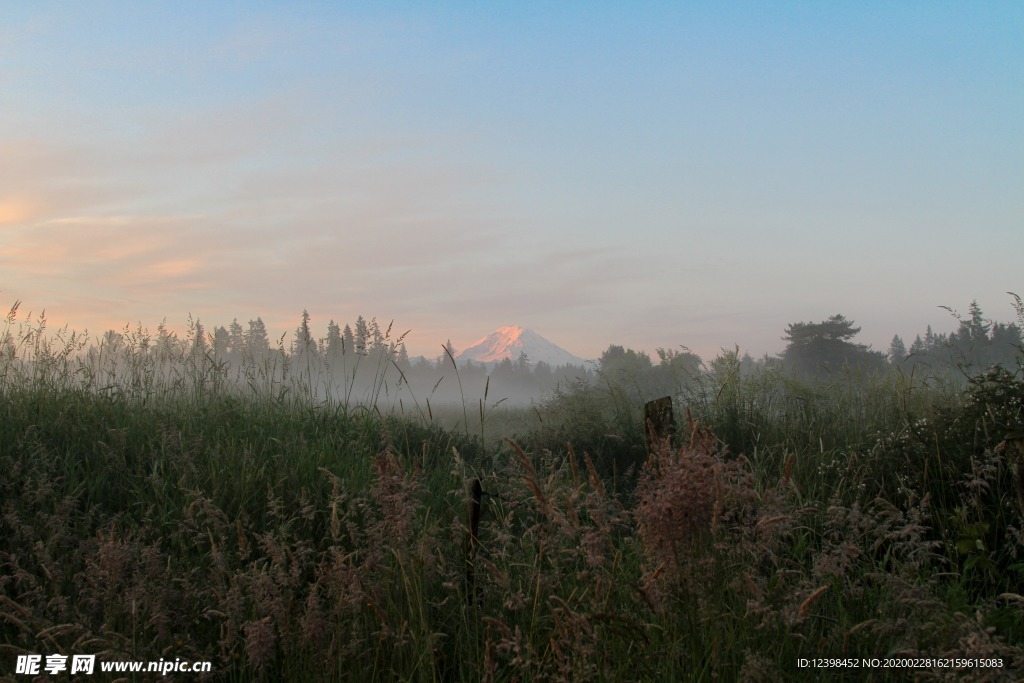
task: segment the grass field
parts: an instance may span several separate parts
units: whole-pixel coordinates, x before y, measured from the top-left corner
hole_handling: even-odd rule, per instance
[[[213,674],[180,676],[184,680],[637,681],[724,680],[1019,680],[1024,674],[1024,433],[1024,383],[1019,374],[994,370],[966,384],[917,375],[848,376],[821,383],[797,380],[770,363],[745,374],[729,352],[676,391],[677,443],[644,447],[643,405],[613,383],[567,387],[536,406],[451,422],[275,391],[271,376],[238,385],[223,378],[226,370],[202,354],[155,361],[129,349],[117,358],[82,360],[83,340],[38,326],[8,336],[0,366],[0,676],[12,681],[18,654],[96,654],[100,660],[210,660]],[[479,526],[473,522],[474,483],[479,482]],[[886,660],[918,667],[883,669]]]

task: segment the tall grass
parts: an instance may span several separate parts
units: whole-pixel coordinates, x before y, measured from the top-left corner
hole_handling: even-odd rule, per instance
[[[872,678],[1015,680],[1024,672],[1022,489],[1014,425],[1021,421],[1024,385],[1013,373],[988,372],[964,390],[917,375],[836,376],[821,384],[795,379],[769,363],[749,372],[728,352],[676,391],[679,443],[644,448],[641,407],[616,383],[568,388],[533,410],[492,416],[481,401],[477,426],[464,408],[453,430],[414,410],[408,415],[326,397],[327,369],[302,364],[297,374],[283,351],[240,370],[188,345],[155,353],[143,330],[129,331],[86,354],[86,341],[66,331],[47,336],[44,318],[18,320],[16,307],[6,319],[0,350],[0,656],[10,663],[18,653],[95,653],[102,659],[210,659],[216,680],[819,680],[822,671],[797,667],[799,658],[965,657],[1002,660],[1002,667],[873,671]],[[481,487],[479,526],[471,537],[466,512],[474,479]],[[861,680],[864,671],[843,670],[829,677]]]

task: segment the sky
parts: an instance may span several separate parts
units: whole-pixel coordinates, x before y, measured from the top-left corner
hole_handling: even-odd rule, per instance
[[[644,351],[685,346],[707,359],[737,345],[755,356],[781,352],[786,325],[843,314],[863,328],[855,340],[885,351],[892,337],[956,328],[944,304],[964,312],[973,299],[996,321],[1016,319],[1008,291],[1024,292],[1024,4],[1017,2],[575,2],[441,3],[225,2],[0,2],[0,308],[46,313],[50,330],[64,326],[93,335],[138,324],[183,330],[190,314],[208,328],[263,317],[273,340],[293,331],[307,309],[315,335],[325,336],[328,320],[353,323],[360,314],[405,332],[409,353],[436,357],[447,340],[462,349],[502,325],[525,326],[581,357],[595,358],[612,343]]]

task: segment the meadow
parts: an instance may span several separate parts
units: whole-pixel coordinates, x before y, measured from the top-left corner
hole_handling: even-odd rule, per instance
[[[263,362],[233,367],[183,346],[177,355],[159,357],[134,344],[87,353],[87,340],[17,317],[13,309],[0,336],[0,677],[12,681],[18,654],[95,654],[101,660],[212,660],[212,674],[180,675],[179,680],[258,681],[567,681],[1020,680],[1024,673],[1024,384],[1020,372],[996,368],[970,378],[928,372],[838,373],[823,380],[799,379],[772,362],[745,370],[737,352],[726,351],[674,388],[676,440],[645,439],[643,402],[627,384],[614,381],[569,383],[531,407],[494,408],[487,387],[465,387],[462,403],[447,411],[343,400],[309,390],[311,383]],[[383,385],[395,378],[382,365],[373,371]]]

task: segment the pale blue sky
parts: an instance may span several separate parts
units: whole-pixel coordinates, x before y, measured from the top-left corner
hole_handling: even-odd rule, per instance
[[[892,336],[954,327],[941,303],[964,309],[975,298],[993,319],[1013,320],[1008,289],[1024,293],[1024,5],[1016,2],[700,3],[392,3],[354,8],[338,3],[0,3],[0,307],[21,299],[26,309],[47,309],[51,323],[96,333],[130,324],[183,326],[189,311],[210,327],[261,315],[276,336],[294,329],[304,307],[321,335],[330,319],[351,323],[360,313],[410,330],[409,351],[434,356],[449,337],[460,348],[506,323],[529,327],[580,356],[594,357],[612,342],[648,351],[685,344],[707,358],[735,343],[755,355],[780,351],[786,323],[844,314],[864,328],[859,340],[884,350]]]

